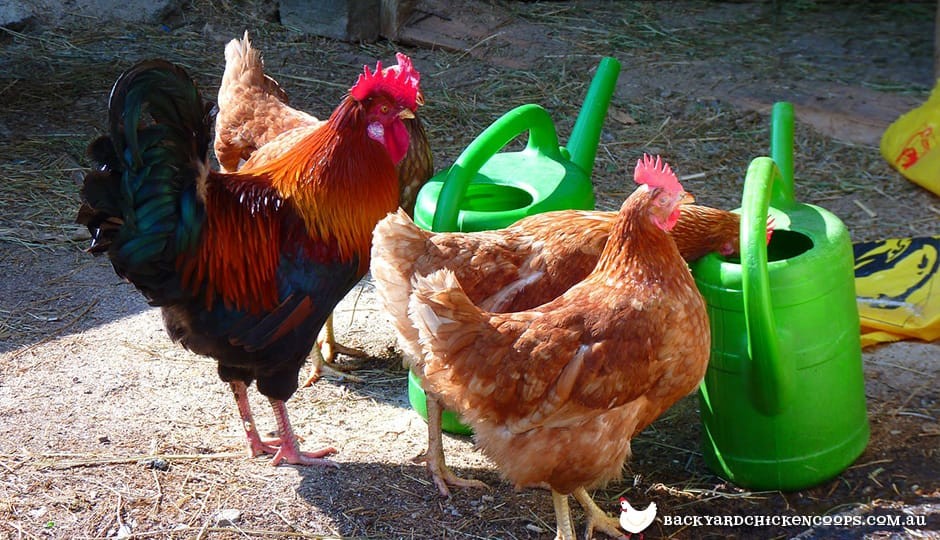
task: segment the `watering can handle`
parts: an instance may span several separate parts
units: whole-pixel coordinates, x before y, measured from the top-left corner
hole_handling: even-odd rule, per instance
[[[770,293],[766,229],[773,183],[780,180],[781,171],[770,157],[757,157],[749,165],[745,181],[742,202],[740,249],[744,308],[753,378],[749,383],[755,386],[754,398],[756,407],[767,415],[779,414],[790,400],[794,374],[789,358],[780,352],[780,345]]]
[[[526,149],[536,151],[558,161],[562,160],[557,134],[551,118],[547,111],[539,105],[529,104],[517,107],[506,113],[487,128],[463,151],[450,169],[442,185],[432,223],[432,231],[457,231],[459,205],[470,182],[484,164],[507,144],[524,132],[529,131],[529,138]]]

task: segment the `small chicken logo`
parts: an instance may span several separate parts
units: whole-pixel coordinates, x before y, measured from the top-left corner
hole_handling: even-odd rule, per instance
[[[652,502],[643,510],[639,510],[632,508],[627,499],[621,496],[620,500],[621,513],[619,521],[620,525],[627,533],[626,537],[629,538],[634,534],[639,533],[642,540],[643,536],[642,532],[650,526],[654,520],[657,512],[656,504]]]

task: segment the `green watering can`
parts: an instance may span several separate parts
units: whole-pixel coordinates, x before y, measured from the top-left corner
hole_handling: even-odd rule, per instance
[[[729,260],[712,253],[691,266],[694,278],[707,304],[712,334],[710,363],[700,389],[704,461],[717,474],[743,487],[761,490],[797,490],[822,483],[843,471],[864,451],[869,437],[860,346],[860,325],[855,293],[853,251],[848,230],[836,216],[820,207],[795,202],[793,174],[793,106],[788,103],[776,103],[772,111],[771,156],[755,158],[748,168],[743,192],[740,260]],[[766,244],[766,221],[769,212],[776,225],[770,244]]]
[[[545,109],[535,104],[522,105],[506,113],[486,129],[465,149],[452,166],[431,178],[417,194],[414,223],[427,230],[468,232],[504,228],[524,217],[547,211],[570,209],[593,209],[595,203],[591,178],[602,127],[620,70],[619,61],[606,56],[599,63],[572,131],[567,147],[560,147],[553,121]],[[427,419],[426,396],[416,376],[409,372],[409,402],[423,418]],[[462,424],[455,413],[444,410],[441,429],[450,433],[471,434],[470,428]],[[526,147],[519,152],[498,152],[526,131],[529,135]]]
[[[527,216],[548,211],[568,209],[594,209],[594,197],[591,176],[602,126],[620,69],[619,61],[606,56],[599,64],[572,132],[567,148],[560,147],[552,119],[543,107],[533,104],[522,105],[506,113],[486,129],[468,146],[451,167],[432,177],[422,188],[417,197],[415,212],[415,223],[426,230],[443,231],[479,231],[503,228]],[[517,152],[498,152],[509,143],[527,131],[529,136],[526,148]]]

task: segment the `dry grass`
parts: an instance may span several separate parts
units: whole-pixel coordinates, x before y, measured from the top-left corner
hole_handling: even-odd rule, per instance
[[[227,396],[206,361],[180,351],[163,337],[156,317],[138,314],[145,327],[124,340],[101,337],[101,326],[147,308],[137,299],[116,306],[111,297],[137,298],[103,266],[79,253],[87,238],[72,222],[78,202],[76,177],[87,163],[83,148],[105,129],[108,90],[120,71],[144,57],[162,57],[184,65],[211,99],[221,78],[224,44],[248,26],[271,71],[301,108],[324,116],[339,101],[358,65],[391,57],[399,45],[387,42],[352,45],[294,33],[273,22],[265,1],[197,1],[167,26],[109,24],[83,30],[50,28],[0,34],[0,248],[7,273],[30,272],[29,287],[0,289],[0,325],[5,381],[15,378],[20,398],[44,414],[70,422],[63,428],[36,421],[35,431],[0,426],[23,437],[24,448],[0,454],[0,534],[15,538],[65,537],[104,539],[130,531],[128,538],[370,538],[400,537],[533,538],[549,536],[554,524],[546,493],[511,491],[466,440],[448,439],[459,472],[485,480],[494,488],[486,493],[459,492],[450,500],[438,500],[423,468],[400,457],[422,449],[420,424],[395,434],[366,432],[342,423],[343,417],[386,420],[397,416],[405,376],[394,353],[380,348],[362,376],[369,384],[323,384],[298,398],[304,432],[312,440],[346,440],[344,478],[326,472],[277,469],[240,457]],[[924,32],[895,32],[930,17],[934,4],[864,5],[843,25],[843,10],[812,1],[786,2],[779,13],[762,2],[596,2],[493,2],[511,20],[537,29],[526,68],[511,68],[493,59],[506,48],[502,26],[464,50],[408,49],[420,70],[428,104],[424,111],[438,168],[446,166],[494,119],[520,103],[540,103],[552,112],[562,141],[568,137],[601,51],[618,56],[624,67],[595,163],[595,187],[599,208],[615,209],[632,188],[629,173],[640,152],[663,153],[701,203],[736,208],[748,162],[768,149],[768,116],[739,108],[725,99],[727,89],[761,80],[769,104],[797,82],[853,84],[885,93],[924,96],[929,88],[910,72],[929,63]],[[831,512],[880,499],[915,500],[936,497],[936,419],[935,388],[901,386],[871,398],[875,446],[838,481],[796,494],[756,493],[721,482],[701,465],[694,398],[684,401],[636,439],[625,481],[597,492],[607,502],[626,492],[640,501],[654,500],[680,514]],[[876,148],[838,141],[800,123],[796,130],[798,197],[833,210],[847,223],[856,241],[895,235],[940,234],[938,198],[905,181],[882,160]],[[108,444],[95,439],[111,421],[126,417],[127,433],[113,433]],[[218,511],[235,506],[248,515],[233,526],[218,523]],[[647,534],[691,539],[704,531],[661,529]],[[342,315],[377,317],[372,307],[352,305]],[[146,373],[122,371],[121,355],[134,359]],[[367,342],[370,326],[355,326],[347,336]],[[189,392],[200,397],[180,410],[171,401]],[[147,467],[156,458],[170,463],[169,472]],[[562,45],[538,50],[543,35]],[[49,353],[51,345],[69,355],[69,363]],[[141,396],[167,401],[147,409]],[[929,382],[932,371],[917,371],[914,378]],[[21,418],[12,405],[0,419]],[[903,371],[895,366],[879,365],[882,374]],[[57,268],[34,267],[55,258]],[[64,440],[75,448],[47,448]],[[28,378],[43,369],[48,380]],[[859,44],[859,28],[869,33]]]

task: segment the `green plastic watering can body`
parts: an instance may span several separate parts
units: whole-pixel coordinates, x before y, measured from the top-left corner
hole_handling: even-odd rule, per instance
[[[616,60],[610,57],[602,59],[592,81],[566,147],[561,147],[551,118],[545,109],[535,104],[522,105],[506,113],[485,130],[468,146],[451,167],[434,176],[418,194],[414,221],[421,227],[436,231],[479,231],[505,227],[525,217],[547,211],[569,209],[593,209],[595,203],[591,176],[602,126],[616,83],[620,67]],[[525,149],[518,152],[499,152],[510,142],[526,132],[530,136]]]
[[[693,274],[707,305],[712,331],[712,351],[709,366],[700,390],[704,459],[711,469],[741,486],[758,489],[799,489],[818,484],[842,472],[865,448],[869,435],[862,370],[858,312],[855,299],[853,255],[849,231],[835,215],[819,207],[794,201],[791,179],[784,178],[772,158],[755,158],[748,170],[742,204],[741,258],[735,261],[711,254],[692,265]],[[770,245],[766,245],[766,215],[774,217],[775,229]]]

